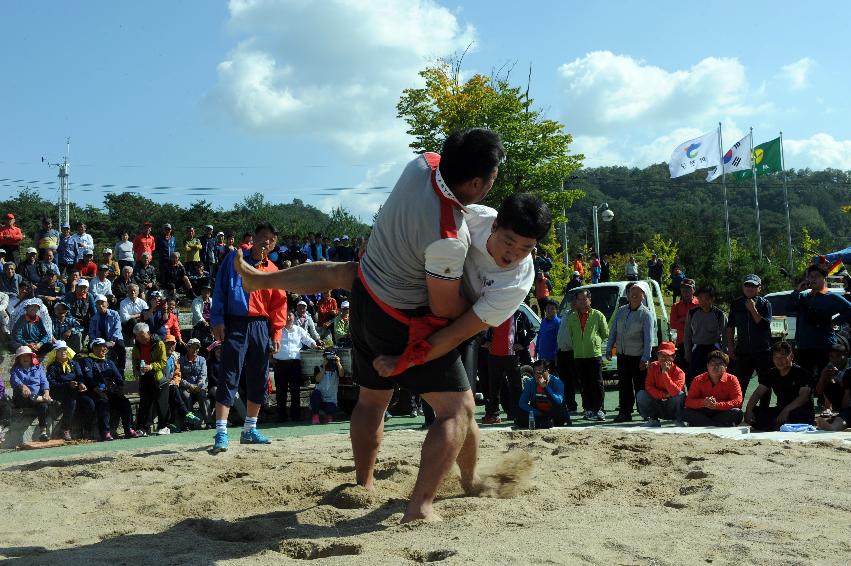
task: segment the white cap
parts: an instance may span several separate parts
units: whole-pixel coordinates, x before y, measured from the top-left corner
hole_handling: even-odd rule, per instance
[[[113,252],[111,248],[104,248],[103,251],[104,254],[112,254]]]
[[[304,305],[306,308],[307,304],[305,301],[301,300],[297,302],[297,306],[299,306]]]
[[[32,254],[37,253],[37,249],[33,247],[29,247],[27,250],[27,254]]]
[[[349,308],[349,301],[343,301],[340,306],[342,308]]]
[[[86,279],[79,279],[76,284],[77,286],[81,286],[88,287],[89,285],[89,281]]]
[[[61,340],[57,340],[54,344],[54,349],[56,350],[64,348],[67,348],[67,344],[65,341]]]
[[[108,302],[108,300],[106,296],[102,294],[99,294],[95,296],[95,303],[103,301],[104,302]]]

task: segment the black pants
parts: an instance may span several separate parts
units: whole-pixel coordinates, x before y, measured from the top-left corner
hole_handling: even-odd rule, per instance
[[[486,404],[486,416],[495,416],[499,414],[499,401],[503,383],[508,383],[508,399],[503,403],[510,409],[508,412],[510,417],[517,413],[517,404],[520,396],[514,396],[514,384],[520,380],[519,369],[516,355],[502,356],[488,355],[488,396]]]
[[[126,365],[126,352],[124,340],[117,340],[114,344],[110,351],[113,360],[114,360],[119,371],[123,377]]]
[[[130,401],[122,394],[114,392],[93,392],[88,394],[92,400],[96,410],[99,430],[102,439],[107,432],[111,432],[111,410],[114,409],[119,413],[124,429],[125,435],[129,435],[129,432],[132,428],[132,410]]]
[[[758,406],[754,408],[754,428],[763,431],[773,431],[779,428],[776,424],[776,419],[783,407],[760,407]],[[811,403],[790,411],[787,422],[797,424],[813,424],[815,416]]]
[[[61,425],[62,429],[66,431],[71,429],[74,417],[78,408],[89,418],[95,413],[95,401],[90,397],[75,390],[63,392],[55,397],[61,403],[62,415]]]
[[[821,372],[829,363],[828,349],[800,349],[796,351],[795,359],[795,363],[812,374],[812,385],[814,386],[821,374]]]
[[[280,421],[285,421],[289,419],[295,421],[300,420],[301,416],[300,397],[300,389],[302,381],[301,368],[301,360],[275,360],[274,371],[274,375],[276,391],[277,411],[277,416]],[[289,391],[290,405],[289,416],[287,410],[287,395]]]
[[[541,415],[535,417],[535,427],[542,429],[551,428],[554,426],[563,426],[571,424],[570,418],[564,405],[559,405],[553,404],[549,411],[545,412]],[[522,410],[518,410],[514,420],[515,424],[519,428],[528,428],[529,420],[529,412]]]
[[[574,358],[573,362],[578,376],[582,384],[582,393],[583,407],[584,411],[590,411],[595,413],[604,409],[604,387],[602,373],[602,359],[598,357],[593,358]]]
[[[741,423],[744,415],[741,409],[736,408],[722,411],[707,409],[695,409],[685,408],[682,413],[682,419],[691,426],[709,427],[707,426],[726,427],[736,426]]]
[[[690,387],[692,382],[695,377],[707,371],[707,360],[709,353],[717,349],[713,343],[709,345],[696,345],[691,352],[691,359],[689,367],[686,373],[686,383],[687,387]]]
[[[755,371],[759,377],[764,377],[771,369],[773,365],[771,352],[768,350],[763,352],[736,354],[736,359],[731,362],[731,366],[730,373],[736,376],[739,382],[743,396],[747,399],[747,389]]]
[[[458,346],[458,349],[461,355],[461,361],[468,379],[474,397],[477,391],[477,376],[479,347],[480,341],[479,336],[477,335]]]
[[[21,395],[18,390],[15,390],[13,394],[13,405],[17,408],[31,408],[35,409],[37,415],[39,426],[44,427],[46,426],[46,419],[48,411],[48,403],[38,403],[31,397],[26,398]]]
[[[153,412],[159,428],[165,427],[169,420],[169,385],[160,386],[156,380],[153,372],[147,372],[141,376],[139,386],[140,401],[137,416],[137,429],[146,430],[149,425],[153,424]]]
[[[574,354],[573,350],[567,351],[557,350],[556,367],[557,374],[561,379],[565,388],[564,399],[565,397],[565,406],[568,411],[577,411],[576,394],[578,389],[581,393],[584,408],[585,404],[585,394],[581,382],[578,378],[578,374],[574,359]]]
[[[9,427],[11,422],[11,405],[8,399],[4,397],[0,397],[0,426],[5,427]]]
[[[829,401],[833,410],[838,411],[842,406],[842,402],[844,398],[844,390],[843,386],[835,382],[828,382],[825,387],[823,394],[825,399]]]
[[[643,390],[646,377],[646,370],[640,370],[639,367],[641,360],[641,356],[629,356],[618,353],[617,358],[617,364],[619,380],[618,384],[619,390],[619,416],[631,417],[635,400],[635,396],[639,390]]]
[[[201,389],[195,393],[191,392],[187,389],[181,389],[180,392],[185,406],[189,412],[193,412],[194,407],[197,402],[199,408],[197,416],[203,421],[207,422],[209,413],[207,403],[207,395],[205,390]]]

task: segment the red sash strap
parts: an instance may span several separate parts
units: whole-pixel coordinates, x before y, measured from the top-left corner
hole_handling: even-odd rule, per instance
[[[440,159],[440,155],[436,153],[428,152],[422,154],[431,169],[431,178],[432,188],[438,197],[440,204],[440,234],[442,239],[449,238],[457,238],[457,227],[454,216],[454,208],[458,207],[457,203],[450,199],[443,193],[438,184],[436,176]]]

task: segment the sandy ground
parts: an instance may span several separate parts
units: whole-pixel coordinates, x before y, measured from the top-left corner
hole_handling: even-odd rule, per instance
[[[435,508],[444,521],[399,525],[405,499],[415,479],[422,432],[403,431],[387,434],[378,467],[376,492],[371,495],[352,485],[353,469],[347,437],[340,434],[280,440],[268,447],[234,446],[229,452],[212,457],[203,446],[120,453],[103,453],[72,459],[43,461],[0,468],[0,555],[20,564],[305,564],[411,564],[433,562],[444,564],[848,564],[851,559],[851,446],[824,442],[806,444],[731,440],[704,435],[691,436],[603,431],[495,431],[483,435],[481,460],[491,484],[508,498],[463,496],[455,475],[446,482]]]

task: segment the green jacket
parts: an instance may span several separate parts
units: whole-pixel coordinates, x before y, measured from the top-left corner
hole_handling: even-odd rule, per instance
[[[151,363],[146,365],[146,373],[153,372],[156,380],[159,384],[163,380],[164,374],[168,359],[166,353],[165,343],[157,335],[151,334],[152,343],[151,356]],[[138,344],[134,346],[132,353],[133,369],[134,375],[139,376],[139,372],[140,352]]]
[[[572,311],[567,321],[569,334],[574,348],[574,358],[593,358],[602,356],[602,345],[608,339],[609,331],[605,317],[601,311],[591,308],[583,332],[578,311]]]

